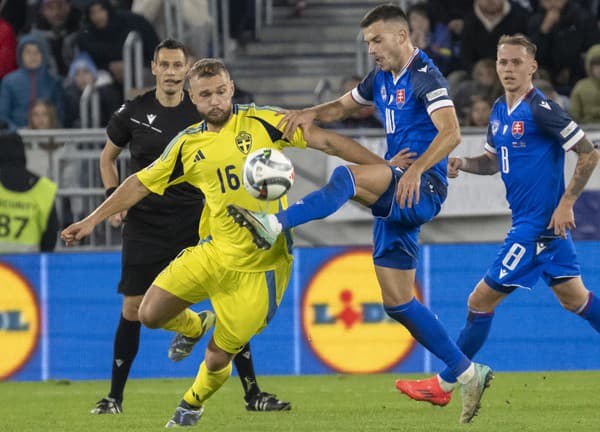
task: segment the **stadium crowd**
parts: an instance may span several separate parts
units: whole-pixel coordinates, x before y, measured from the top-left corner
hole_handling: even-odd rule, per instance
[[[448,80],[462,126],[484,126],[490,107],[501,92],[494,66],[497,39],[503,34],[521,33],[530,37],[538,47],[538,82],[580,123],[600,122],[600,87],[600,47],[599,14],[599,0],[429,0],[406,2],[412,41],[431,57]],[[54,106],[58,127],[80,128],[79,99],[86,85],[94,83],[100,95],[101,109],[101,126],[106,126],[110,116],[124,101],[122,48],[129,31],[136,30],[141,34],[146,72],[144,76],[145,84],[152,85],[149,67],[153,48],[165,35],[163,1],[131,0],[3,0],[0,4],[0,120],[13,129],[27,127],[30,110],[38,99]],[[213,23],[206,0],[184,0],[183,5],[187,31],[185,42],[194,58],[210,55],[210,30]],[[231,9],[231,36],[241,44],[256,37],[252,34],[254,14],[252,1],[238,2]],[[300,2],[302,9],[310,7],[310,2]],[[281,0],[283,4],[295,3]]]
[[[138,31],[143,42],[144,86],[151,87],[154,82],[149,68],[153,49],[166,35],[163,9],[164,1],[129,0],[0,0],[0,127],[13,131],[23,128],[41,129],[35,121],[37,111],[43,110],[48,113],[48,128],[82,128],[80,100],[85,88],[93,83],[99,97],[99,126],[105,128],[113,113],[134,94],[124,95],[124,65],[121,50],[130,30]],[[413,43],[433,59],[447,79],[460,125],[486,127],[492,104],[502,91],[495,69],[496,43],[501,35],[520,33],[528,36],[538,47],[537,60],[539,67],[534,83],[581,124],[600,123],[600,0],[407,0],[406,5]],[[211,55],[210,36],[215,17],[210,16],[208,0],[184,0],[182,4],[186,31],[185,43],[193,59]],[[254,32],[254,0],[235,0],[230,8],[230,31],[234,48],[256,39]],[[378,127],[382,120],[374,111],[365,111],[355,117],[336,124],[335,128]],[[310,1],[277,0],[274,4],[295,7],[295,15],[301,16],[312,6]],[[347,91],[346,84],[355,85],[362,77],[352,77],[352,71],[347,71],[348,79],[343,81],[341,91]]]

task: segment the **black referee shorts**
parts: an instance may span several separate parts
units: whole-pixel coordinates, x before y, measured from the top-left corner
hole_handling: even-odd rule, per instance
[[[144,295],[156,277],[170,262],[171,258],[152,263],[132,264],[123,264],[121,271],[121,278],[118,287],[118,292],[127,296],[133,296]]]

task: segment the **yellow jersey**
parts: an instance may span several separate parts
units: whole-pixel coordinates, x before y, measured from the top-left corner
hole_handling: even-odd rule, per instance
[[[291,235],[281,235],[269,250],[257,249],[248,230],[238,226],[227,213],[227,205],[234,204],[255,211],[274,213],[286,207],[287,203],[285,196],[275,201],[261,201],[256,199],[245,190],[242,183],[242,170],[248,154],[261,148],[281,149],[290,146],[305,149],[307,144],[301,130],[297,130],[290,141],[282,139],[282,132],[275,127],[282,117],[276,115],[279,108],[234,104],[232,116],[219,132],[209,132],[204,121],[186,128],[171,141],[160,157],[147,167],[136,173],[138,179],[152,192],[162,195],[169,186],[187,182],[203,191],[206,201],[200,224],[201,238],[210,235],[203,247],[207,247],[208,252],[224,266],[233,270],[256,272],[272,269],[280,259],[291,261]]]

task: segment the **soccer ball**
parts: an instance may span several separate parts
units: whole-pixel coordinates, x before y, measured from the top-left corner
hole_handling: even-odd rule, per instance
[[[286,194],[293,184],[294,180],[294,168],[292,162],[281,152],[275,149],[263,148],[249,154],[246,159],[243,170],[243,184],[246,190],[254,197],[260,200],[270,201],[279,199]]]

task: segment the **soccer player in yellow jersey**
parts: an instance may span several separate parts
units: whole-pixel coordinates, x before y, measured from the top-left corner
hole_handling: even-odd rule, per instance
[[[187,182],[203,191],[207,199],[200,225],[201,244],[184,250],[157,277],[145,295],[139,310],[139,320],[148,328],[161,328],[178,332],[183,340],[195,338],[204,331],[199,315],[188,309],[193,304],[209,298],[217,315],[215,328],[195,380],[166,426],[192,426],[199,420],[206,400],[223,385],[231,373],[231,360],[248,341],[268,324],[276,311],[289,280],[292,262],[290,234],[279,237],[269,250],[257,249],[249,232],[236,224],[227,213],[227,206],[233,204],[253,210],[275,212],[287,205],[285,198],[271,202],[258,201],[247,193],[242,185],[242,169],[247,154],[260,148],[309,147],[338,156],[350,162],[362,164],[382,164],[384,160],[347,137],[313,126],[304,130],[298,129],[290,140],[282,139],[282,133],[276,126],[280,121],[275,108],[232,104],[234,86],[225,65],[218,59],[203,59],[196,62],[189,73],[190,95],[192,101],[205,120],[184,130],[171,141],[160,158],[124,181],[112,195],[85,219],[66,228],[61,235],[67,246],[90,234],[94,226],[109,216],[130,207],[151,192],[161,194],[171,185]]]

